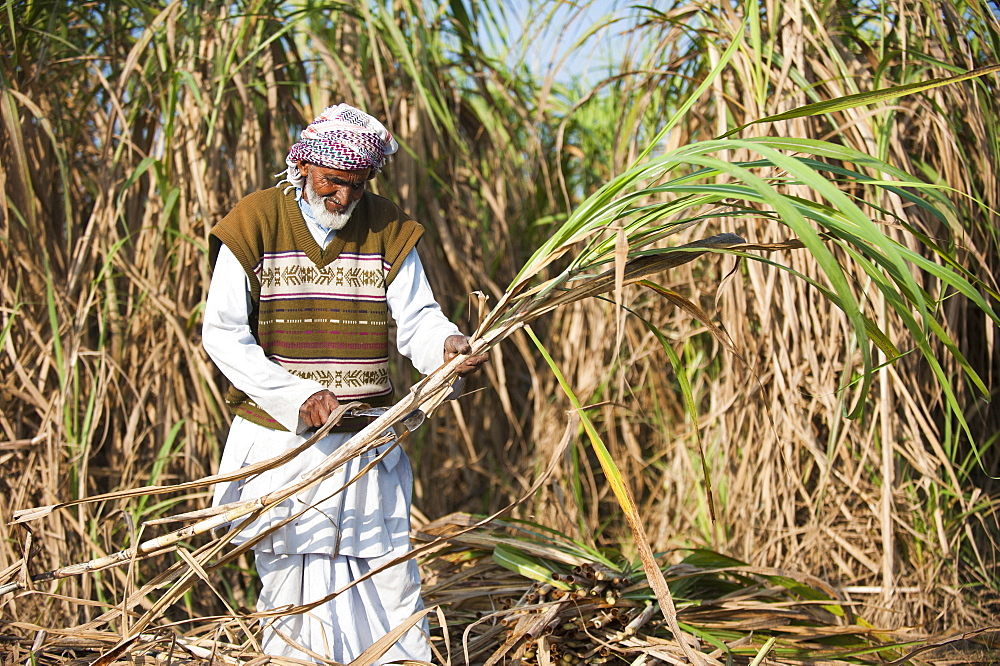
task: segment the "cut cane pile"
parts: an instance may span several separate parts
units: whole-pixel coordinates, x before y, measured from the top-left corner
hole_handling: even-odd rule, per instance
[[[562,666],[572,664],[690,664],[669,628],[641,569],[626,562],[616,567],[600,561],[582,561],[587,550],[560,536],[503,521],[465,532],[471,518],[453,514],[451,523],[428,526],[420,537],[445,536],[451,545],[423,563],[426,604],[442,606],[441,626],[432,633],[443,662],[491,665],[501,663]],[[857,615],[856,605],[819,579],[790,572],[754,567],[710,551],[691,551],[681,562],[663,567],[687,641],[711,664],[746,663],[767,646],[769,664],[800,664],[806,661],[863,664],[886,663],[907,653],[895,643],[905,637],[874,629]]]
[[[540,664],[539,653],[547,652],[549,664],[604,664],[616,656],[610,644],[622,645],[639,644],[632,637],[654,617],[655,606],[652,602],[630,599],[624,596],[632,581],[627,575],[598,564],[588,563],[574,567],[571,574],[552,573],[553,583],[566,585],[569,589],[562,589],[551,583],[534,582],[513,608],[514,612],[500,622],[506,627],[504,645],[517,645],[511,657],[525,664]]]

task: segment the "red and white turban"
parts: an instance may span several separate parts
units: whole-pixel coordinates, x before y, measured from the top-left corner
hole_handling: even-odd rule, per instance
[[[370,168],[372,178],[379,172],[389,156],[398,150],[398,144],[378,120],[364,112],[347,104],[340,104],[328,108],[301,132],[300,140],[292,146],[286,158],[287,170],[285,180],[297,187],[302,187],[303,183],[297,164],[303,161],[327,168],[342,170],[357,170]]]

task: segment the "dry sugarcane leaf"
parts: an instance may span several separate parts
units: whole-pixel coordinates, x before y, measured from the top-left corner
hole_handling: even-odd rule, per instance
[[[427,608],[412,615],[375,642],[361,653],[361,654],[347,666],[368,666],[383,655],[411,628],[415,626],[421,619],[435,609]],[[426,663],[412,661],[409,663]]]
[[[129,638],[122,640],[116,645],[110,649],[93,662],[91,666],[109,666],[114,662],[127,653],[130,648],[139,640],[141,634],[137,633]]]
[[[916,655],[935,648],[970,639],[983,634],[1000,632],[1000,625],[992,625],[979,629],[950,636],[933,642],[929,642],[913,650],[904,656],[891,662],[889,662],[884,666],[900,666],[911,661]]]

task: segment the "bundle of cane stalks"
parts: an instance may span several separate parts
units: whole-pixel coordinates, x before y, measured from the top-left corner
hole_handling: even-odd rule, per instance
[[[451,545],[423,562],[426,602],[445,609],[436,644],[444,662],[463,664],[512,664],[561,666],[571,664],[687,664],[686,653],[661,611],[642,566],[619,555],[605,555],[587,543],[519,521],[495,520],[478,522],[467,514],[453,514],[423,528],[416,536],[422,540],[447,540]],[[862,618],[857,602],[825,581],[803,573],[752,566],[712,551],[702,549],[657,555],[675,603],[683,640],[709,664],[747,663],[763,653],[771,664],[800,664],[805,662],[875,664],[906,657],[903,643],[915,636],[876,630]]]
[[[547,651],[550,662],[570,664],[583,663],[601,665],[613,657],[613,648],[608,644],[620,644],[633,636],[653,618],[655,608],[652,601],[622,598],[631,581],[627,575],[598,564],[587,563],[573,568],[573,573],[552,573],[553,580],[568,585],[569,589],[556,588],[550,583],[533,583],[515,606],[521,609],[501,621],[508,628],[505,643],[518,639],[523,633],[525,639],[513,656],[528,664],[539,663],[539,652]],[[542,612],[534,613],[532,607]]]

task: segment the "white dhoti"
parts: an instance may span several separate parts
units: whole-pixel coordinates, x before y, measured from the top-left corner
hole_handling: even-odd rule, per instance
[[[341,663],[348,663],[390,630],[402,624],[415,612],[423,608],[419,593],[419,576],[416,563],[411,560],[369,578],[306,613],[282,617],[265,626],[262,644],[263,651],[270,655],[311,659],[286,641],[287,637],[321,655]],[[397,553],[381,558],[364,559],[344,556],[311,555],[276,555],[256,552],[257,570],[264,586],[257,607],[261,611],[309,603],[364,576],[396,557]],[[405,634],[377,663],[410,660],[430,661],[431,653],[426,636],[427,624],[424,620]]]
[[[408,459],[398,446],[345,490],[344,485],[391,445],[386,445],[347,462],[327,479],[260,516],[232,540],[237,544],[274,529],[253,548],[262,587],[257,611],[270,611],[308,604],[330,595],[409,551],[409,515],[412,493],[412,473]],[[375,641],[423,608],[417,563],[411,560],[376,574],[305,613],[264,620],[263,651],[270,655],[312,659],[289,643],[283,636],[326,658],[348,664]],[[331,434],[290,462],[247,480],[217,485],[214,505],[258,497],[296,481],[349,439],[351,434]],[[237,417],[232,425],[220,465],[222,474],[268,458],[303,442],[303,437],[287,432],[269,430]],[[378,664],[406,659],[431,661],[427,622],[424,618],[379,660]],[[286,525],[272,528],[295,515]]]

